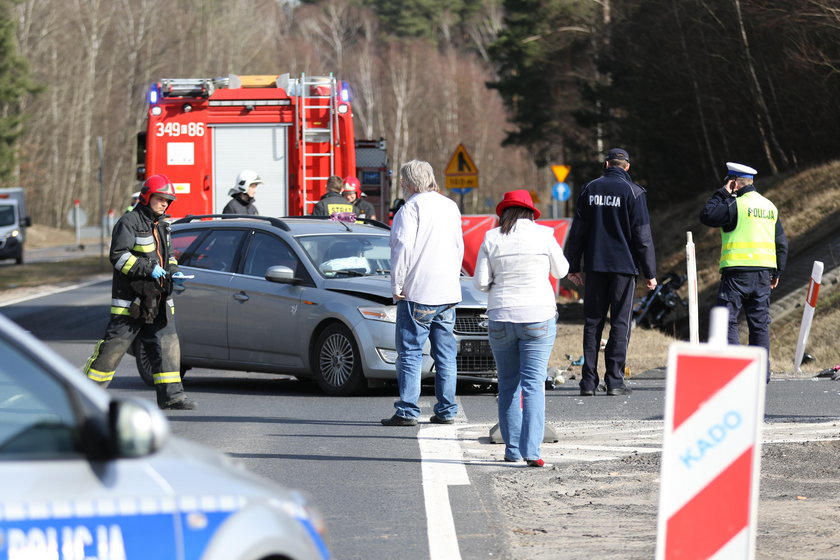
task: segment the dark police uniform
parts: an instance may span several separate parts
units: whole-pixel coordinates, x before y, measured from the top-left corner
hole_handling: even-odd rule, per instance
[[[720,262],[721,280],[718,293],[717,305],[727,307],[729,313],[728,340],[729,344],[739,344],[738,316],[743,307],[749,330],[749,345],[765,347],[768,353],[768,366],[767,379],[769,383],[769,339],[771,282],[780,276],[785,267],[788,250],[788,243],[775,206],[767,199],[758,193],[754,185],[741,187],[734,196],[724,187],[715,192],[705,205],[700,214],[700,221],[708,226],[721,228],[722,242]]]
[[[640,270],[646,279],[656,278],[656,266],[645,189],[633,182],[628,172],[620,167],[608,167],[602,177],[584,186],[578,199],[574,219],[566,243],[564,252],[570,264],[569,273],[581,272],[581,257],[585,274],[584,313],[585,317],[583,340],[584,361],[580,386],[581,394],[594,394],[599,382],[597,367],[600,342],[608,310],[610,315],[610,334],[605,350],[605,383],[610,393],[624,389],[624,373],[636,280]]]

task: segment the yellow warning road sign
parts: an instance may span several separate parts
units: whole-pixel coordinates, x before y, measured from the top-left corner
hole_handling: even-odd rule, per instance
[[[472,189],[478,187],[478,169],[463,144],[459,144],[453,153],[444,171],[445,179],[445,187],[450,190],[455,189]]]
[[[570,171],[571,166],[565,165],[551,165],[550,167],[556,178],[558,183],[564,182]]]

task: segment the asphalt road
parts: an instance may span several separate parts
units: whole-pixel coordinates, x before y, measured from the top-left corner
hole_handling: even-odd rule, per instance
[[[511,466],[501,462],[503,448],[489,442],[488,433],[496,421],[495,394],[465,390],[459,394],[461,410],[455,426],[436,426],[424,422],[413,428],[386,428],[378,420],[392,414],[396,391],[390,387],[356,398],[327,398],[314,387],[283,376],[209,370],[190,370],[184,385],[200,405],[197,411],[168,411],[174,432],[198,441],[238,458],[250,471],[310,493],[325,512],[337,559],[402,558],[406,559],[511,558],[504,513],[507,508],[494,494],[492,480],[502,472],[511,474]],[[560,442],[543,445],[547,462],[601,461],[637,452],[658,452],[664,404],[664,382],[661,375],[645,374],[628,382],[635,392],[627,397],[580,397],[573,383],[547,393],[547,418],[558,431]],[[0,311],[46,342],[74,365],[82,366],[106,325],[110,283],[101,282],[0,307]],[[766,419],[779,438],[816,438],[825,422],[840,419],[840,383],[823,380],[777,380],[767,386]],[[153,390],[141,382],[131,356],[122,361],[110,390],[117,394],[154,400]],[[434,396],[428,389],[423,398],[424,420],[430,415]],[[586,446],[563,437],[572,431],[584,435]]]

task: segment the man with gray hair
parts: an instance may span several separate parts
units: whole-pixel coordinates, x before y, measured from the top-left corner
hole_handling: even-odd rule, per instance
[[[455,401],[457,368],[456,364],[457,344],[454,336],[455,306],[461,299],[460,274],[464,248],[460,212],[455,202],[440,193],[431,165],[426,161],[412,160],[402,165],[400,172],[401,185],[406,202],[395,215],[390,236],[392,294],[397,307],[395,344],[397,351],[396,370],[400,399],[395,402],[396,414],[380,422],[387,426],[415,426],[420,413],[419,402],[424,343],[429,340],[435,367],[435,393],[437,401],[430,423],[452,424],[459,409]]]

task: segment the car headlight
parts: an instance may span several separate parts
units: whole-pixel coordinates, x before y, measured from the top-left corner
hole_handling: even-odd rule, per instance
[[[17,237],[20,235],[20,231],[16,229],[15,229],[8,234],[8,237]]]
[[[358,309],[364,318],[372,320],[394,323],[396,322],[396,312],[397,308],[394,304],[389,306],[358,307]]]

